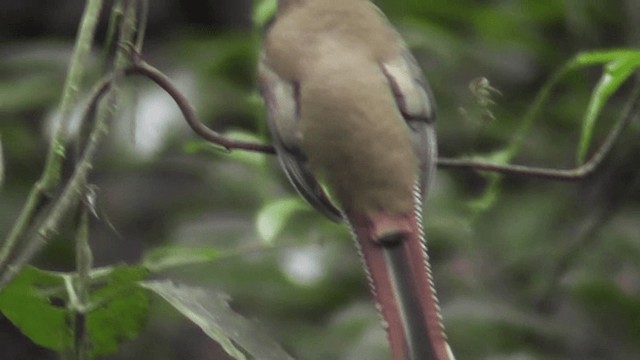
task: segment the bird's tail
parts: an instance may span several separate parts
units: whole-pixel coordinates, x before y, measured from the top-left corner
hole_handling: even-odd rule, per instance
[[[421,224],[420,211],[396,215],[380,212],[372,216],[362,217],[353,217],[347,214],[363,260],[367,270],[371,289],[379,311],[383,319],[391,348],[393,360],[455,360],[446,338],[432,276]]]

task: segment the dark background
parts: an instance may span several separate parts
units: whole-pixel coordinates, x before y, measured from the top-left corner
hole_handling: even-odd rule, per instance
[[[262,208],[294,195],[273,158],[239,153],[228,155],[209,149],[188,129],[169,97],[145,81],[135,81],[98,159],[91,180],[98,187],[100,219],[93,222],[91,238],[98,266],[123,262],[136,263],[145,251],[160,245],[209,246],[224,249],[255,247],[211,264],[185,268],[166,276],[194,285],[222,289],[231,294],[234,309],[257,322],[298,359],[387,359],[386,340],[369,297],[363,272],[347,231],[310,210],[297,213],[271,245],[264,245],[255,223]],[[636,120],[597,175],[579,183],[562,183],[506,176],[495,192],[486,192],[487,178],[468,171],[441,170],[427,205],[427,234],[449,339],[458,359],[640,359],[640,193],[638,171],[638,126]],[[538,90],[555,70],[580,51],[637,46],[640,41],[640,4],[635,0],[506,0],[484,1],[458,0],[377,1],[409,43],[431,83],[439,105],[438,136],[441,155],[451,157],[497,151],[507,146]],[[84,2],[75,0],[37,1],[0,1],[0,133],[5,161],[5,183],[0,191],[0,239],[6,235],[35,180],[40,176],[47,149],[48,129],[61,93],[68,60]],[[255,65],[261,35],[252,22],[252,3],[247,0],[174,1],[153,0],[144,57],[169,75],[189,98],[203,120],[218,131],[242,130],[266,141],[262,105],[256,100]],[[565,76],[526,137],[516,163],[567,168],[573,166],[581,123],[592,89],[601,74],[597,67]],[[110,359],[225,359],[215,343],[161,301],[155,301],[145,332]],[[50,359],[56,356],[34,346],[0,315],[0,351],[3,359]],[[73,270],[73,243],[64,230],[36,261],[46,269]],[[502,93],[493,97],[496,104],[488,109],[478,106],[468,84],[483,75]],[[618,116],[625,96],[614,96],[600,121],[595,139],[600,140]],[[97,74],[87,80],[87,89]]]

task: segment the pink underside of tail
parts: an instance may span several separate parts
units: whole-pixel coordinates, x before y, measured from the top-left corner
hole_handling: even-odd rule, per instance
[[[410,316],[420,316],[426,324],[428,340],[434,350],[434,360],[446,360],[450,359],[445,336],[443,330],[439,307],[432,284],[428,257],[421,241],[420,231],[417,222],[416,215],[413,211],[404,214],[392,215],[382,212],[366,217],[349,216],[372,284],[372,292],[384,322],[392,353],[392,360],[409,360],[409,350],[407,346],[407,337],[400,308],[401,304],[394,291],[390,268],[385,258],[383,246],[376,239],[396,233],[407,235],[401,243],[403,257],[408,264],[410,276],[409,282],[416,291],[420,305],[420,309],[412,310]]]

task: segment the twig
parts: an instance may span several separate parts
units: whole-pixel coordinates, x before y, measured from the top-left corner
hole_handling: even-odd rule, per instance
[[[109,66],[111,56],[117,47],[116,39],[117,39],[118,24],[120,24],[124,12],[122,4],[123,0],[115,0],[112,5],[104,42],[101,58],[101,62],[100,71],[108,71],[108,64]]]
[[[93,255],[89,243],[89,213],[94,201],[95,194],[90,187],[87,187],[83,195],[83,201],[80,202],[76,234],[76,270],[77,276],[75,279],[73,288],[77,296],[77,305],[72,309],[75,315],[74,331],[76,360],[84,360],[88,358],[89,342],[86,325],[86,309],[89,303],[90,277],[90,271],[93,266]]]
[[[500,165],[463,159],[438,158],[438,166],[445,168],[455,168],[472,169],[480,171],[490,171],[504,174],[534,177],[553,180],[570,181],[580,180],[594,173],[599,167],[609,153],[624,130],[634,118],[638,117],[640,113],[640,82],[636,82],[631,94],[629,102],[622,112],[620,120],[616,123],[596,152],[591,157],[588,161],[576,168],[570,169],[554,169],[516,165]]]
[[[59,107],[60,121],[54,130],[44,169],[40,179],[35,183],[22,210],[0,249],[0,273],[1,275],[7,266],[20,238],[24,235],[27,229],[32,223],[42,202],[47,199],[49,193],[59,184],[62,162],[65,156],[65,150],[68,140],[68,124],[73,108],[77,101],[80,85],[85,72],[85,68],[89,55],[101,9],[103,4],[103,0],[89,0],[86,5],[77,37],[73,54],[70,62],[68,75],[65,84],[61,101]]]
[[[146,30],[148,22],[149,6],[149,0],[139,0],[140,6],[141,7],[139,11],[140,17],[138,24],[136,39],[135,44],[135,49],[138,53],[142,53],[142,50],[146,34]]]
[[[87,173],[92,169],[92,161],[102,137],[106,132],[106,122],[108,113],[104,111],[98,111],[97,119],[91,132],[82,156],[74,172],[62,193],[50,211],[48,216],[38,230],[34,238],[29,241],[22,252],[16,257],[11,266],[8,266],[8,258],[6,267],[0,275],[0,291],[17,273],[23,264],[27,263],[32,256],[47,243],[50,238],[57,232],[57,226],[61,220],[72,206],[77,203],[81,190],[86,182]],[[94,88],[90,102],[85,111],[83,119],[89,116],[96,108],[99,102],[111,87],[112,80],[104,81]],[[100,107],[101,110],[106,107]]]
[[[173,85],[168,77],[154,67],[141,60],[126,71],[128,73],[141,75],[153,81],[171,96],[182,113],[189,126],[200,136],[208,141],[221,146],[228,151],[235,149],[271,154],[275,154],[275,150],[272,145],[241,141],[232,140],[225,137],[214,131],[199,121],[193,108],[183,94]]]
[[[115,61],[115,69],[113,75],[108,79],[104,80],[93,89],[91,100],[82,117],[84,123],[97,108],[96,120],[89,136],[81,158],[67,184],[38,229],[34,237],[29,239],[20,254],[16,255],[9,267],[10,256],[3,260],[4,271],[0,272],[0,291],[19,271],[55,234],[61,221],[78,202],[79,197],[84,191],[88,174],[93,166],[92,162],[101,141],[108,129],[107,123],[115,111],[115,105],[117,101],[117,85],[122,79],[124,75],[124,69],[128,66],[129,60],[128,53],[120,49]],[[119,39],[120,43],[128,43],[133,37],[135,26],[135,13],[131,10],[132,6],[126,6]],[[101,100],[105,102],[101,106],[97,106]]]
[[[590,175],[597,170],[604,159],[609,153],[624,129],[640,113],[640,101],[637,84],[630,98],[630,104],[619,120],[598,149],[587,162],[573,169],[556,169],[518,165],[506,165],[489,163],[467,159],[438,158],[438,166],[442,168],[449,168],[468,169],[512,175],[526,176],[559,181],[573,181],[582,179]],[[221,146],[227,150],[237,149],[270,154],[275,154],[275,148],[271,145],[251,142],[236,141],[225,137],[207,127],[197,117],[193,108],[179,90],[171,83],[170,79],[156,68],[141,60],[138,55],[138,61],[126,72],[144,76],[153,81],[170,95],[180,109],[188,125],[200,136],[208,141]],[[518,132],[514,143],[521,142],[525,131],[530,127],[537,110],[542,102],[549,96],[550,90],[567,70],[563,68],[554,75],[535,100],[531,110],[525,116],[525,121],[523,126]]]

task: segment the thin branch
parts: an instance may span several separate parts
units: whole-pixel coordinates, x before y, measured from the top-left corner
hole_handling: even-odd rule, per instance
[[[438,158],[438,166],[444,168],[460,168],[514,175],[533,177],[552,180],[567,181],[575,181],[589,176],[597,169],[608,154],[625,128],[640,112],[639,86],[636,85],[629,104],[626,108],[621,118],[610,132],[603,143],[587,162],[577,168],[569,169],[556,169],[518,165],[505,165],[482,162],[469,159],[460,159]],[[226,138],[204,125],[197,117],[193,108],[188,101],[172,83],[168,77],[152,66],[140,60],[127,72],[135,73],[146,77],[153,81],[169,94],[177,104],[189,126],[199,135],[206,140],[221,146],[228,150],[237,149],[270,154],[275,154],[275,150],[272,145],[249,142],[236,141]],[[535,101],[539,104],[548,95],[550,84]],[[526,116],[527,120],[525,128],[530,127],[530,121],[534,116],[535,110]],[[553,79],[559,78],[566,70],[561,70]],[[521,131],[517,141],[521,141]]]
[[[57,232],[60,222],[78,202],[80,196],[84,191],[89,173],[93,167],[92,163],[102,139],[108,130],[108,121],[113,115],[117,101],[118,89],[118,84],[123,78],[125,69],[129,63],[129,54],[124,51],[120,50],[116,56],[115,69],[112,76],[94,87],[91,99],[81,119],[85,123],[92,114],[96,114],[96,119],[87,141],[82,156],[68,182],[33,237],[29,239],[20,253],[12,260],[11,251],[0,263],[0,291],[20,270],[26,264],[40,251]],[[135,13],[131,10],[132,6],[126,5],[125,13],[121,28],[119,39],[119,43],[129,43],[133,37],[135,26]],[[97,105],[104,100],[102,106]]]
[[[77,100],[80,86],[93,40],[96,27],[103,4],[103,0],[91,0],[87,2],[76,40],[73,54],[70,62],[68,75],[65,84],[61,101],[59,108],[60,120],[54,131],[47,157],[46,164],[40,179],[35,183],[22,210],[5,240],[0,251],[0,274],[8,266],[9,260],[17,245],[20,238],[24,235],[36,216],[38,210],[49,193],[59,184],[62,162],[65,156],[65,150],[68,139],[67,128],[70,117]]]
[[[589,160],[577,168],[569,169],[555,169],[517,165],[501,165],[464,159],[438,158],[438,166],[445,168],[454,168],[471,169],[481,171],[490,171],[504,174],[524,176],[563,181],[573,181],[582,179],[594,173],[599,167],[609,153],[624,130],[634,118],[638,117],[640,113],[640,83],[636,83],[631,95],[630,100],[622,112],[621,118],[614,126],[598,149],[594,153]]]
[[[104,110],[98,112],[97,119],[91,132],[82,156],[74,172],[62,193],[50,211],[48,216],[38,230],[36,236],[27,243],[24,249],[9,266],[7,261],[6,267],[0,275],[0,291],[15,276],[22,266],[30,260],[37,251],[41,249],[57,231],[57,226],[70,209],[78,200],[86,181],[88,173],[92,168],[92,162],[101,139],[106,132],[106,121],[109,114]],[[108,81],[104,81],[94,88],[91,100],[85,111],[83,118],[84,119],[94,112],[99,102],[111,87],[112,82],[110,78]]]
[[[146,77],[154,82],[164,90],[171,96],[182,113],[189,126],[200,136],[208,141],[221,146],[228,151],[236,149],[241,150],[271,154],[275,154],[275,150],[272,145],[241,141],[232,140],[223,136],[209,128],[200,121],[195,114],[195,111],[186,98],[171,82],[169,78],[157,69],[143,61],[140,61],[127,70],[127,73],[134,74],[138,74]]]
[[[123,7],[122,0],[115,0],[112,5],[103,47],[102,51],[100,71],[108,71],[108,66],[112,54],[117,47],[117,43],[116,42],[117,38],[118,24],[120,24],[124,12]]]
[[[149,4],[149,0],[139,0],[140,6],[139,15],[140,13],[140,18],[138,22],[137,32],[135,44],[135,49],[137,53],[142,53],[142,50],[146,34],[147,24],[148,26]]]
[[[78,210],[76,237],[75,241],[76,245],[76,270],[77,274],[73,286],[77,299],[77,306],[71,309],[75,315],[74,331],[75,343],[75,354],[76,360],[84,360],[89,358],[89,339],[86,326],[86,308],[88,307],[90,286],[90,271],[93,266],[93,255],[89,243],[89,213],[94,202],[95,193],[91,187],[86,187],[83,197]]]

